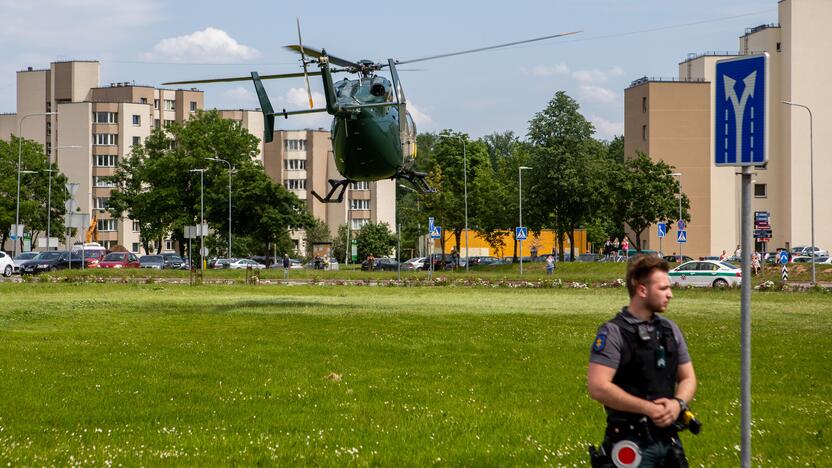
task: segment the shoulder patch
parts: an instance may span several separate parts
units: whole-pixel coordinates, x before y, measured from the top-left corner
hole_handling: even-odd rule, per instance
[[[595,352],[600,352],[605,348],[607,336],[606,334],[598,334],[595,339],[593,344],[592,349]]]

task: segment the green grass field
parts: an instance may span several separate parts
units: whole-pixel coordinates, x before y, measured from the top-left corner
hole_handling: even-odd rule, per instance
[[[478,465],[587,465],[586,444],[601,441],[604,411],[585,394],[585,373],[589,348],[597,326],[627,301],[625,289],[587,289],[521,290],[498,288],[430,288],[302,286],[207,286],[112,284],[0,284],[0,462],[15,465],[294,465]],[[832,462],[830,411],[832,402],[830,297],[829,293],[754,293],[753,446],[755,463],[762,466],[829,466]],[[669,313],[687,333],[700,384],[693,407],[705,425],[701,436],[683,435],[692,466],[737,466],[739,458],[739,291],[677,291]]]

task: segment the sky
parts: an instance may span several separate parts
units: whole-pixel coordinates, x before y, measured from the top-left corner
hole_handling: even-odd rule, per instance
[[[524,138],[531,118],[548,104],[557,91],[563,90],[580,104],[580,111],[595,125],[597,138],[606,139],[623,134],[624,88],[640,77],[677,77],[679,63],[690,54],[711,51],[736,51],[745,28],[777,22],[777,0],[705,0],[682,2],[664,0],[416,1],[247,1],[83,0],[0,0],[3,22],[0,32],[0,113],[16,111],[16,70],[47,68],[51,62],[63,60],[100,60],[102,85],[121,81],[156,86],[167,81],[249,75],[252,70],[261,74],[299,72],[299,58],[282,47],[297,42],[296,18],[300,19],[304,44],[350,60],[370,59],[381,63],[390,58],[404,60],[580,30],[578,35],[503,49],[413,64],[400,74],[410,110],[420,132],[434,132],[446,129],[467,133],[474,139],[495,132],[511,131]],[[231,84],[202,84],[206,108],[253,109],[259,106],[250,81]],[[269,81],[266,86],[275,109],[296,109],[308,107],[303,78]],[[329,128],[331,118],[324,114],[278,119],[278,129]],[[315,103],[324,104],[319,77],[310,77]]]

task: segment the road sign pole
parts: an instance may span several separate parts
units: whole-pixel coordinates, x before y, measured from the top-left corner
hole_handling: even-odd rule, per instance
[[[742,243],[741,248],[742,268],[741,299],[741,457],[742,467],[747,468],[751,467],[751,325],[751,252],[753,248],[752,229],[751,188],[752,166],[743,166],[741,179],[742,201]]]

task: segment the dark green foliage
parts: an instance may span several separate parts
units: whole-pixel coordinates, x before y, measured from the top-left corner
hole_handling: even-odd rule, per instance
[[[363,226],[356,236],[358,253],[359,259],[362,260],[371,255],[375,257],[385,257],[391,254],[397,242],[396,236],[392,233],[387,223],[370,223]]]

